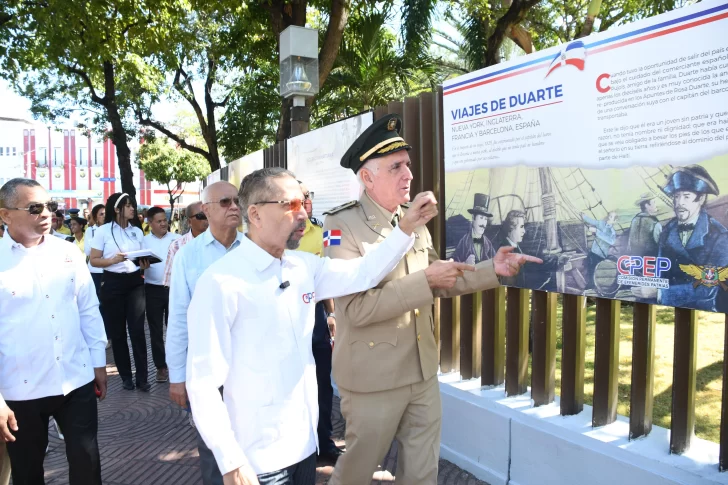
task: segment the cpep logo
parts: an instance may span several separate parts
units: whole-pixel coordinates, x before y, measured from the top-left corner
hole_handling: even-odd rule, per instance
[[[671,268],[671,260],[663,257],[645,256],[620,256],[617,262],[619,274],[634,276],[637,270],[642,270],[642,276],[649,277],[655,277],[660,278],[662,274]]]
[[[315,300],[315,292],[309,292],[311,293],[306,293],[302,295],[303,302],[306,304],[307,304]]]

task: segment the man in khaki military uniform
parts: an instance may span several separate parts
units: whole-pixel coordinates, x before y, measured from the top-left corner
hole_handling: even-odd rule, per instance
[[[340,391],[342,413],[346,420],[346,453],[338,459],[330,484],[343,485],[369,485],[376,467],[380,465],[394,438],[398,443],[396,483],[408,485],[436,484],[440,441],[441,409],[438,380],[438,353],[434,335],[432,308],[435,297],[449,297],[496,287],[499,283],[497,276],[514,276],[525,261],[541,262],[537,257],[511,253],[513,248],[501,248],[492,259],[473,266],[439,259],[425,226],[417,229],[414,245],[394,270],[374,289],[336,299],[338,322],[333,358],[333,374]],[[412,177],[407,143],[400,137],[401,119],[396,115],[388,115],[374,123],[354,143],[341,160],[341,165],[354,171],[366,189],[359,201],[346,204],[329,212],[324,225],[324,238],[330,237],[324,255],[334,258],[352,259],[363,255],[388,235],[406,210]]]

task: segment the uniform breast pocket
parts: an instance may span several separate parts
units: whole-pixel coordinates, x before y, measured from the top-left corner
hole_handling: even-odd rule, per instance
[[[390,324],[386,325],[372,325],[360,328],[355,327],[351,328],[349,340],[350,345],[364,345],[370,348],[374,348],[380,345],[396,347],[397,343],[397,328]]]

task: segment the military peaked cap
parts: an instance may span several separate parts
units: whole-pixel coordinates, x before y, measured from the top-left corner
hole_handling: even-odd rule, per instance
[[[401,136],[402,120],[398,114],[389,114],[377,120],[360,135],[349,148],[342,158],[340,163],[342,167],[351,169],[356,173],[368,160],[385,156],[403,150],[410,150],[411,148]]]

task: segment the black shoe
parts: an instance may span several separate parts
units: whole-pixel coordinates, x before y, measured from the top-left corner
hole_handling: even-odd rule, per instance
[[[137,383],[137,387],[140,391],[145,392],[149,392],[151,388],[151,386],[148,382],[144,382],[142,383]]]
[[[127,379],[123,379],[123,383],[122,385],[123,389],[127,390],[131,390],[130,391],[135,389],[135,386],[131,378]]]
[[[339,448],[334,445],[332,445],[322,450],[318,457],[320,459],[328,461],[337,462],[338,458],[346,452]]]

